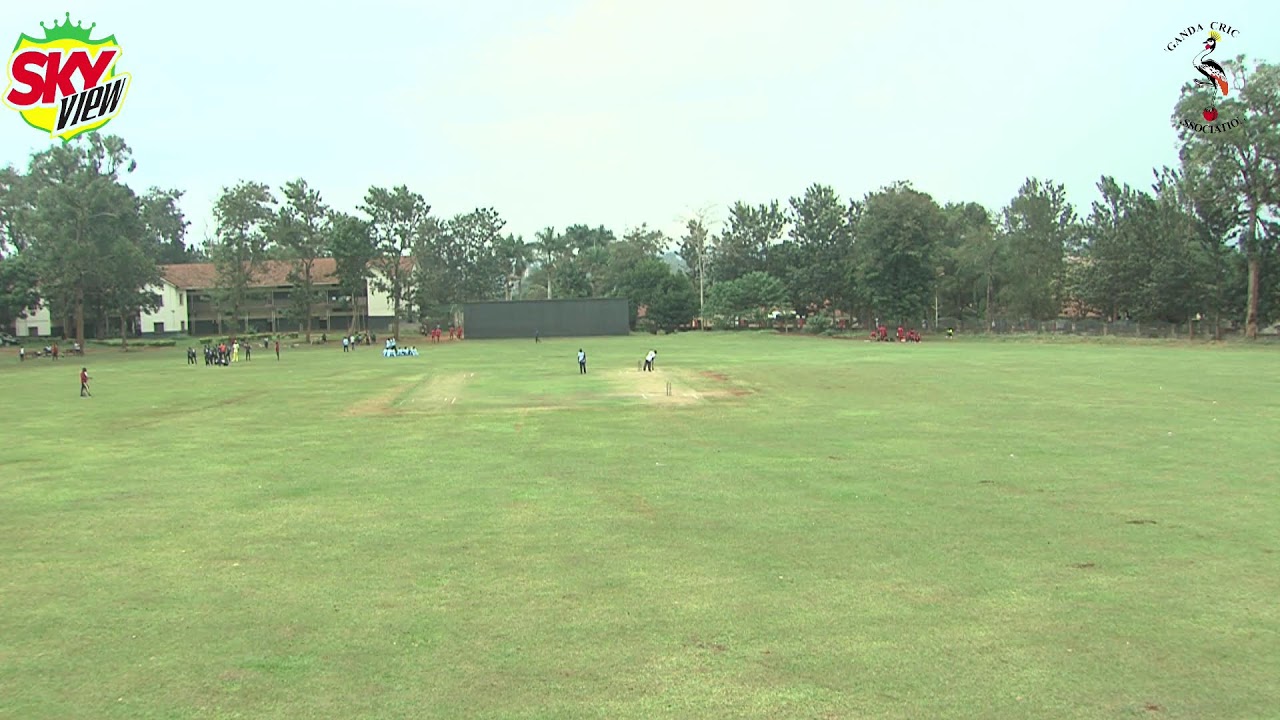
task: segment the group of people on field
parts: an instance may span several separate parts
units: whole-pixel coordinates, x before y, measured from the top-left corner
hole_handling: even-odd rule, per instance
[[[252,347],[251,343],[234,340],[229,344],[223,341],[215,345],[204,345],[203,350],[205,366],[220,366],[225,367],[242,359],[247,362],[251,360]],[[187,347],[187,365],[196,365],[198,354],[195,348]],[[280,358],[280,343],[278,338],[275,342],[275,353],[278,361]],[[270,341],[263,339],[264,349],[270,349]]]
[[[341,338],[343,352],[348,352],[352,351],[361,344],[370,345],[377,338],[371,333],[360,333],[347,336]],[[327,340],[327,337],[322,336],[322,340]]]
[[[53,344],[44,346],[43,350],[34,353],[34,357],[48,357],[54,360],[59,359],[62,351],[57,343],[51,343]],[[76,355],[84,355],[83,350],[78,342],[73,342],[71,350],[67,352]],[[25,346],[19,346],[19,361],[24,362],[27,356]]]
[[[898,342],[921,342],[921,334],[913,328],[909,330],[900,325],[897,329],[896,338]],[[891,342],[888,329],[885,325],[879,324],[870,334],[870,340],[874,341]]]
[[[384,345],[384,357],[389,357],[418,356],[418,352],[415,347],[399,347],[396,338],[392,337],[387,339]]]
[[[432,343],[441,343],[443,330],[440,325],[436,325],[429,333],[429,338]],[[451,324],[448,329],[448,333],[450,340],[462,340],[462,326],[456,326]]]

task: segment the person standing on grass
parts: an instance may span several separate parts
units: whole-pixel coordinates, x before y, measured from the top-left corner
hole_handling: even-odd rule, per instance
[[[580,369],[580,374],[587,374],[586,355],[583,349],[580,348],[577,355],[578,362]]]
[[[656,359],[656,350],[651,349],[645,358],[644,363],[643,370],[651,372],[653,371],[653,364]]]
[[[344,353],[349,351],[349,337],[342,337],[342,348]]]
[[[247,341],[244,345],[245,361],[247,362],[251,360],[251,354],[252,344]]]
[[[88,387],[90,377],[87,372],[87,368],[82,367],[80,375],[80,397],[92,397]]]
[[[280,343],[278,337],[275,341],[275,352],[278,362],[280,359]]]
[[[21,362],[25,361],[25,346],[21,346],[19,351],[19,355],[20,361]]]
[[[540,343],[540,334],[539,330],[535,329],[535,343]]]

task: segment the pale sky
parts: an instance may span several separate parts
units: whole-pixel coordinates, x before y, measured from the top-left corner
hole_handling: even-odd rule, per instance
[[[114,32],[123,52],[116,68],[134,76],[122,113],[105,128],[132,144],[139,167],[129,183],[140,191],[151,185],[183,188],[192,241],[213,233],[210,207],[221,187],[245,178],[278,185],[303,176],[334,206],[354,212],[369,185],[408,185],[444,216],[492,205],[527,242],[542,226],[605,225],[618,232],[645,222],[676,236],[689,212],[705,207],[719,221],[735,199],[756,203],[799,195],[813,181],[832,185],[844,197],[858,197],[896,179],[908,179],[940,202],[976,200],[995,210],[1007,203],[1028,175],[1061,181],[1084,216],[1102,173],[1147,188],[1153,167],[1177,162],[1171,115],[1181,85],[1193,78],[1191,43],[1169,53],[1164,47],[1187,25],[1225,22],[1242,32],[1222,42],[1214,58],[1244,54],[1280,63],[1280,3],[1273,2],[904,2],[853,0],[529,0],[302,2],[225,0],[215,3],[111,2],[3,3],[0,27],[12,43],[71,11],[72,21],[97,22],[94,39]],[[0,164],[25,164],[29,153],[53,142],[7,108],[0,108]]]

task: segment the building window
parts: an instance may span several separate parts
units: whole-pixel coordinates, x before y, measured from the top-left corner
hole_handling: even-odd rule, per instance
[[[153,333],[164,333],[164,322],[155,322],[153,328]]]
[[[178,304],[183,306],[184,302],[184,297],[185,293],[178,292]]]

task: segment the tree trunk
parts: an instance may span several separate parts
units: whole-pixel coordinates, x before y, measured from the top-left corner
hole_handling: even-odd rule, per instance
[[[82,287],[78,287],[75,294],[74,304],[75,332],[75,339],[81,348],[85,348],[84,325],[84,292]]]
[[[127,351],[127,325],[126,312],[122,312],[120,320],[120,329],[122,342],[121,347],[121,351]]]
[[[1258,212],[1257,206],[1252,203],[1248,209],[1248,215],[1242,243],[1246,253],[1248,272],[1248,282],[1247,309],[1245,323],[1245,337],[1251,339],[1256,339],[1258,330],[1258,317],[1261,265],[1256,241]]]
[[[992,301],[993,289],[992,276],[988,273],[988,278],[986,296],[986,320],[985,324],[986,332],[990,333],[993,325],[993,314]]]
[[[306,324],[305,335],[308,346],[311,341],[313,308],[312,307],[313,297],[312,293],[313,289],[311,275],[312,267],[311,263],[306,263],[304,271],[304,286],[306,302],[305,313],[306,311]]]
[[[1245,334],[1248,339],[1256,339],[1259,327],[1259,302],[1261,271],[1261,263],[1254,250],[1248,260],[1248,299]]]

